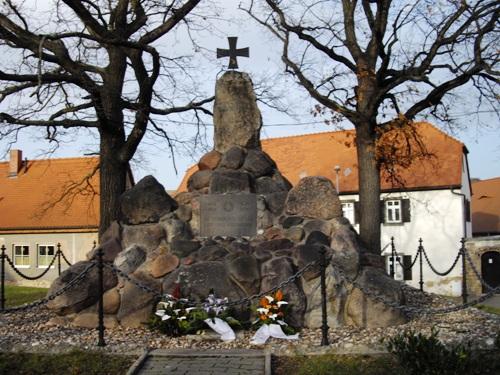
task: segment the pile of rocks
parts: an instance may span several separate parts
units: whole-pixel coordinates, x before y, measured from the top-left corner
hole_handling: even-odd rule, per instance
[[[115,275],[106,267],[104,303],[105,325],[136,327],[147,321],[153,311],[157,297],[135,285],[140,284],[161,293],[170,293],[178,283],[183,295],[195,300],[203,300],[212,288],[220,296],[235,300],[267,291],[292,277],[299,270],[318,259],[323,248],[331,259],[327,272],[327,284],[329,325],[386,326],[405,322],[401,312],[374,301],[352,285],[341,279],[338,270],[357,283],[382,295],[389,301],[402,302],[400,283],[386,276],[382,269],[360,261],[366,254],[349,222],[342,217],[341,205],[332,183],[324,177],[305,177],[294,187],[282,176],[273,160],[260,149],[259,133],[262,122],[255,100],[251,82],[247,75],[237,72],[226,72],[217,83],[214,114],[215,132],[214,150],[203,156],[198,163],[198,170],[187,182],[188,191],[171,198],[152,176],[146,177],[121,197],[121,216],[100,239],[105,259],[137,283]],[[233,237],[223,236],[206,236],[201,229],[200,209],[203,196],[255,195],[257,209],[254,235]],[[321,309],[318,267],[312,268],[282,288],[289,303],[288,321],[294,326],[319,327]],[[50,302],[49,307],[59,314],[70,316],[75,325],[95,327],[97,294],[95,268],[81,284]],[[88,262],[80,262],[66,271],[52,284],[51,293],[61,288],[88,266]],[[89,262],[96,257],[96,249],[88,255]]]

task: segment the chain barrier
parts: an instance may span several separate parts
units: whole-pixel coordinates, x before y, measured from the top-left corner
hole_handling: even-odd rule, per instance
[[[60,251],[60,254],[62,258],[66,263],[68,266],[72,266],[72,265],[66,257],[62,251]]]
[[[422,247],[423,253],[426,261],[429,266],[433,272],[440,276],[447,276],[455,267],[456,266],[461,255],[461,251],[458,252],[456,257],[453,263],[449,269],[444,272],[439,272],[431,263],[425,250],[426,249]]]
[[[7,308],[0,310],[0,313],[7,313],[17,311],[23,311],[37,307],[45,304],[52,300],[61,295],[70,289],[79,284],[96,264],[95,262],[91,262],[85,269],[67,284],[65,286],[54,293],[44,298],[25,305],[15,307]]]
[[[414,259],[411,264],[407,267],[400,261],[401,256],[397,255],[393,258],[396,258],[396,260],[402,268],[404,270],[408,270],[412,269],[418,259],[420,255],[420,251],[419,253],[418,251]]]
[[[35,280],[39,279],[47,274],[50,270],[54,263],[57,257],[58,253],[57,251],[56,253],[53,257],[50,263],[47,267],[42,273],[37,276],[30,276],[26,275],[19,270],[7,254],[5,254],[5,258],[9,264],[16,274],[17,274],[21,277],[28,280]]]
[[[483,279],[473,262],[466,248],[464,252],[467,261],[471,267],[476,277],[480,282],[486,289],[491,291],[491,290],[495,289],[495,288],[491,286]]]
[[[156,290],[132,278],[124,272],[111,263],[105,262],[104,261],[103,265],[108,268],[115,274],[123,278],[133,284],[140,289],[148,293],[153,294],[153,296],[157,298],[161,298],[162,296],[163,295]]]

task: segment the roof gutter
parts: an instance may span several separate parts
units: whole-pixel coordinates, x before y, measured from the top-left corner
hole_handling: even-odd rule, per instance
[[[466,196],[465,194],[460,192],[460,193],[454,191],[454,187],[450,187],[450,190],[452,194],[463,197],[462,198],[462,209],[463,227],[463,238],[466,238],[466,217],[465,212]]]

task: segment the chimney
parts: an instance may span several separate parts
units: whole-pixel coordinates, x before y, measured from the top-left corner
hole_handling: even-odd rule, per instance
[[[9,177],[17,177],[18,173],[19,172],[21,168],[23,163],[22,158],[22,151],[20,150],[19,150],[14,149],[10,150],[9,173]]]

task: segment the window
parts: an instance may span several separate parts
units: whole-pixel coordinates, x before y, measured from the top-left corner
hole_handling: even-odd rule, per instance
[[[401,200],[389,200],[385,201],[385,213],[386,223],[401,223],[402,221],[402,217]]]
[[[389,276],[392,269],[390,268],[394,267],[394,279],[396,280],[403,281],[412,280],[412,255],[396,254],[394,258],[394,265],[392,265],[392,256],[387,254],[386,258],[386,271]]]
[[[354,212],[355,208],[354,206],[354,202],[344,202],[343,204],[342,202],[342,207],[343,217],[347,218],[351,224],[355,224],[355,216]]]
[[[51,262],[54,256],[55,252],[55,246],[53,245],[38,245],[37,263],[39,268],[47,268]]]
[[[29,251],[29,246],[27,245],[15,245],[13,246],[14,250],[14,266],[22,268],[26,268],[30,266]]]

